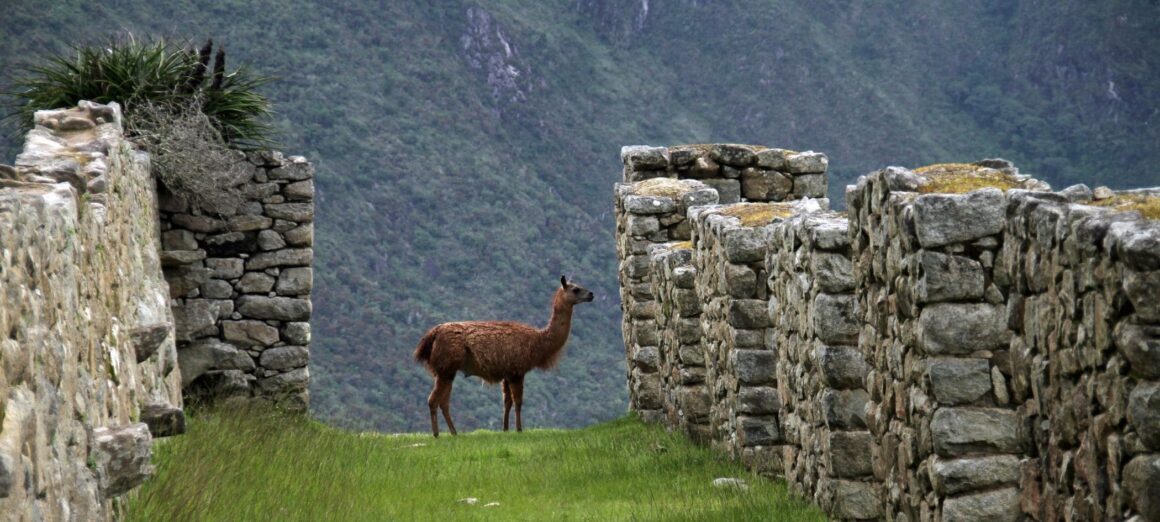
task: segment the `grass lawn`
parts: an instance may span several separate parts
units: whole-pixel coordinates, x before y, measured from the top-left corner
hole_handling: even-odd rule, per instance
[[[826,520],[819,510],[789,498],[783,484],[756,477],[728,460],[654,426],[647,426],[631,417],[578,430],[531,430],[521,434],[480,431],[435,439],[423,434],[395,435],[345,432],[303,419],[236,413],[204,413],[191,420],[189,433],[155,443],[156,476],[130,495],[125,519],[130,521],[359,520],[785,520]],[[714,477],[740,477],[748,482],[749,490],[712,487]]]

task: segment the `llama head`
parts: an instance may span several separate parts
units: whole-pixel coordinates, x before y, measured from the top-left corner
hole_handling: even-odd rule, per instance
[[[561,289],[557,291],[561,299],[570,304],[574,304],[584,302],[591,302],[594,298],[594,294],[590,291],[576,284],[568,282],[565,276],[561,275],[560,281]]]

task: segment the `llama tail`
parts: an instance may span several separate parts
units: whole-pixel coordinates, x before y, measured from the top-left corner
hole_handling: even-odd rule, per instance
[[[433,348],[434,342],[437,335],[438,326],[427,331],[420,341],[414,352],[414,357],[415,361],[425,364],[429,362]]]

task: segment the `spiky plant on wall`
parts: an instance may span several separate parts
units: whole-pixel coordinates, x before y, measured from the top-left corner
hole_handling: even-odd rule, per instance
[[[48,57],[26,68],[7,94],[15,100],[8,117],[17,118],[23,131],[32,127],[34,111],[72,106],[82,99],[105,103],[115,101],[121,104],[128,131],[132,135],[142,128],[135,119],[140,108],[149,107],[153,109],[170,107],[183,112],[193,103],[209,120],[223,142],[232,148],[245,150],[272,146],[273,129],[269,123],[271,102],[257,90],[273,78],[254,74],[244,66],[227,72],[225,50],[219,46],[213,61],[210,82],[205,82],[214,45],[209,39],[199,51],[188,43],[178,44],[162,39],[143,41],[130,36],[101,45],[75,46],[65,53]]]

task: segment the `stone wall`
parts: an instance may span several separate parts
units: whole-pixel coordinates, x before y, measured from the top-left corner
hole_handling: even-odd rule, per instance
[[[724,231],[740,224],[715,215],[744,214],[745,204],[693,208],[691,243],[654,246],[649,285],[634,287],[656,311],[645,322],[626,314],[626,328],[639,338],[658,339],[648,358],[662,375],[655,380],[658,414],[647,416],[714,444],[760,470],[785,477],[796,493],[811,498],[836,519],[941,520],[1160,520],[1160,358],[1160,222],[1114,208],[1120,199],[1156,206],[1156,191],[1118,195],[1077,185],[1057,194],[998,159],[973,164],[934,166],[913,171],[893,167],[867,175],[846,190],[850,216],[807,211],[758,225],[761,241],[737,240],[731,260]],[[738,261],[745,250],[764,252],[760,262]],[[756,435],[765,454],[745,452]],[[701,324],[701,339],[688,335],[693,319]],[[697,307],[687,303],[690,289],[700,297]],[[765,321],[752,312],[760,305],[769,312]],[[751,280],[769,283],[751,291]]]
[[[160,203],[163,252],[161,256],[172,297],[182,378],[189,400],[213,400],[231,397],[257,398],[271,401],[288,410],[305,411],[308,407],[310,330],[313,247],[313,166],[301,157],[284,158],[278,152],[239,154],[241,176],[236,187],[241,203],[218,207],[210,214],[182,197],[163,191]]]
[[[40,112],[14,168],[0,165],[0,520],[99,520],[112,518],[111,500],[141,482],[150,472],[151,437],[183,431],[181,385],[166,286],[160,268],[156,194],[147,156],[135,151],[121,138],[119,106],[82,103],[78,109]]]

